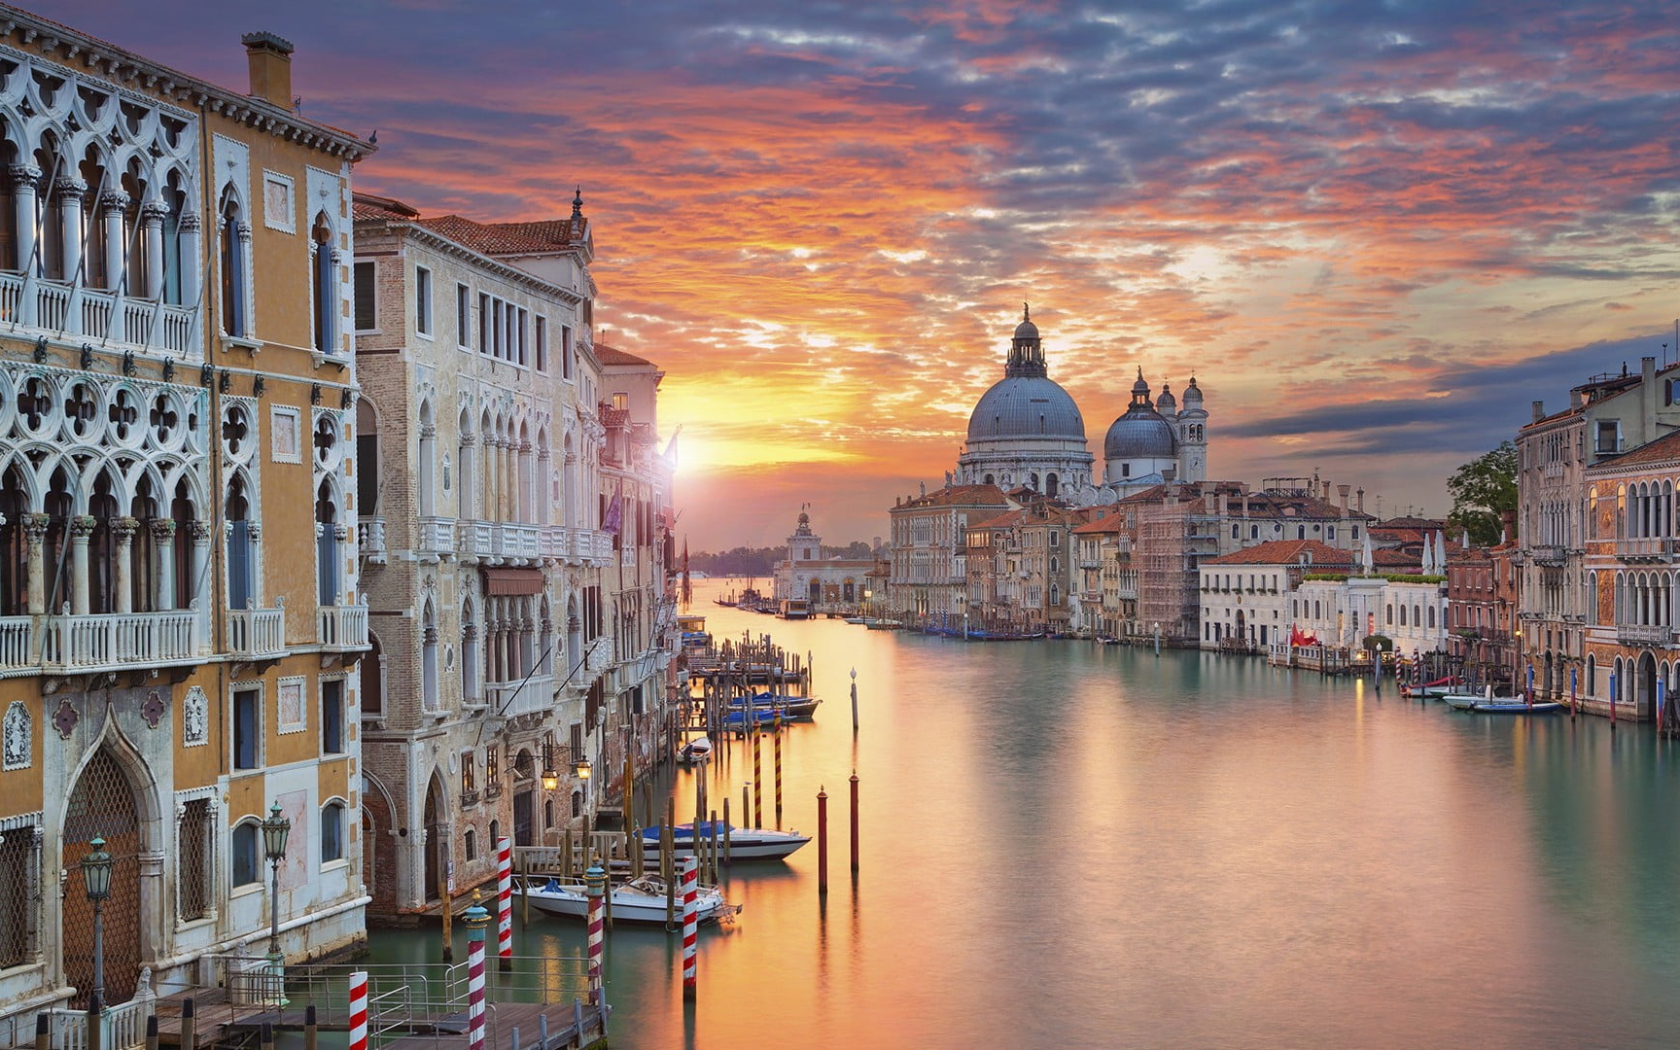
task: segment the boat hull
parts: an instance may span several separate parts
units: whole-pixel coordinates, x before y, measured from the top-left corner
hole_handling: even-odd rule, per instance
[[[663,893],[645,892],[627,885],[613,887],[611,907],[614,922],[663,926],[666,921],[666,901]],[[552,879],[546,886],[533,881],[529,890],[530,905],[543,913],[561,918],[587,920],[588,900],[583,886],[570,884],[560,885]],[[715,921],[738,910],[724,900],[720,894],[713,891],[699,895],[696,906],[697,922]]]
[[[730,860],[776,860],[786,858],[809,842],[810,838],[796,833],[749,829],[733,829],[730,835]],[[657,860],[660,852],[659,828],[644,829],[643,839],[644,857]],[[692,855],[694,851],[694,837],[689,833],[678,835],[674,841],[674,851],[678,858]],[[719,851],[723,849],[723,836],[720,830],[717,839]],[[702,841],[709,849],[711,838],[703,836]]]

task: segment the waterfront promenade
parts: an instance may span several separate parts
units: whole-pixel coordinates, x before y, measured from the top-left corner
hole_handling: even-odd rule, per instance
[[[830,791],[831,889],[825,906],[817,897],[814,846],[785,865],[728,874],[727,895],[747,907],[734,927],[703,932],[698,1004],[684,1011],[676,941],[656,931],[618,930],[608,951],[615,1047],[1304,1046],[1659,1046],[1680,1026],[1680,1007],[1667,985],[1680,960],[1680,906],[1666,890],[1680,852],[1669,826],[1680,799],[1651,729],[1587,719],[1499,720],[1371,694],[1352,682],[1272,669],[1258,659],[1062,642],[980,644],[864,630],[835,621],[792,623],[711,606],[711,581],[695,600],[719,635],[769,631],[794,652],[814,651],[820,713],[786,737],[787,824],[811,831],[818,785]],[[846,865],[846,780],[855,762],[864,796],[862,871],[855,890]],[[537,920],[514,933],[519,954],[581,947],[581,927]],[[712,769],[711,797],[738,799],[751,768],[736,744]],[[378,960],[426,950],[420,934],[375,934]],[[857,666],[863,725],[854,745],[845,690]],[[675,790],[692,810],[692,781],[683,773]]]

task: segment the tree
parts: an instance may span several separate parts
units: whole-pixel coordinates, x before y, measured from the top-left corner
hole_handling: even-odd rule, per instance
[[[1518,504],[1518,454],[1513,442],[1506,440],[1494,449],[1463,465],[1448,479],[1447,486],[1454,503],[1448,520],[1469,532],[1472,542],[1481,545],[1491,545],[1498,542],[1508,514],[1514,519]]]

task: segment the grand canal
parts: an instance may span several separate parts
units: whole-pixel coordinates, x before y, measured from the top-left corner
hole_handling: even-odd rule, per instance
[[[711,605],[711,590],[699,587],[695,605],[719,637],[768,632],[792,651],[814,653],[818,721],[787,731],[785,825],[813,831],[818,787],[830,792],[830,894],[819,899],[814,844],[783,865],[734,868],[725,891],[746,909],[734,926],[703,931],[698,1003],[684,1009],[674,937],[621,928],[610,941],[607,977],[615,1047],[1671,1046],[1680,1032],[1680,856],[1675,829],[1680,748],[1658,746],[1649,729],[1585,720],[1472,717],[1345,682],[1275,671],[1254,659],[1052,642],[980,644],[880,632],[826,620],[795,624]],[[536,919],[515,933],[519,954],[582,946],[580,927]],[[854,882],[847,864],[847,779],[855,767],[863,793],[861,871]],[[437,931],[374,936],[376,958],[435,957]],[[709,771],[714,803],[753,775],[738,744]],[[850,668],[857,668],[862,729],[853,737],[847,698]],[[680,812],[692,813],[694,785],[686,772],[675,781]]]

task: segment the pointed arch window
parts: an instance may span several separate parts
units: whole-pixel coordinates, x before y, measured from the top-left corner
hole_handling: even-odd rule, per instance
[[[312,277],[315,347],[324,353],[336,353],[338,348],[336,343],[337,333],[335,322],[338,310],[338,301],[333,230],[324,211],[317,214],[311,233],[313,258]]]
[[[247,297],[249,292],[245,258],[244,237],[245,224],[238,200],[230,188],[224,191],[219,223],[222,314],[222,327],[226,335],[236,337],[248,337]]]

